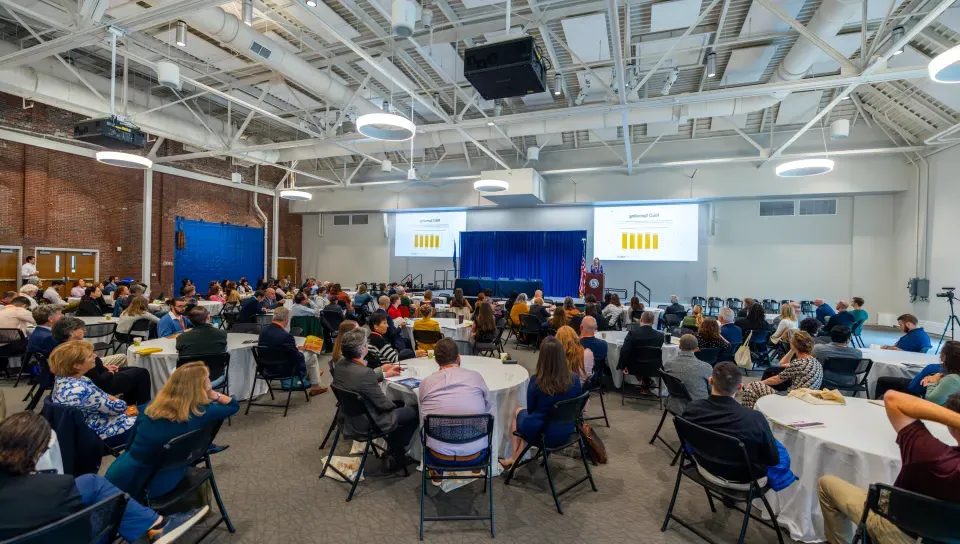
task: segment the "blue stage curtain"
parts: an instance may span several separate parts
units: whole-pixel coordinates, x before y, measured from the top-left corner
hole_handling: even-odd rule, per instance
[[[175,249],[174,260],[174,295],[178,296],[182,278],[190,278],[196,287],[198,295],[206,296],[209,282],[226,278],[236,282],[242,277],[246,277],[253,286],[257,280],[263,273],[264,251],[263,241],[264,229],[245,226],[189,220],[178,217],[176,221],[176,229],[185,233],[186,246],[183,250]]]
[[[539,279],[543,280],[545,296],[576,296],[579,285],[580,263],[583,249],[582,239],[586,237],[586,231],[494,231],[478,232],[461,232],[459,250],[461,259],[460,266],[460,277],[522,278],[528,280]]]

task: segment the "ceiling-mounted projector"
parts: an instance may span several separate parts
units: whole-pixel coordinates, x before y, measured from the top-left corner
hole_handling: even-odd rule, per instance
[[[522,36],[517,38],[490,43],[466,49],[464,53],[464,76],[486,100],[515,97],[546,91],[546,70],[532,36]]]
[[[110,149],[144,149],[146,141],[146,135],[137,126],[118,117],[112,116],[110,117],[81,121],[74,126],[74,138],[86,142]]]

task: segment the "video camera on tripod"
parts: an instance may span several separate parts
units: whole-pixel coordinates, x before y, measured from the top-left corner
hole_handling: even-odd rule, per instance
[[[937,347],[939,349],[944,340],[948,330],[950,331],[951,336],[951,340],[955,339],[955,325],[960,325],[960,320],[957,316],[954,309],[955,293],[955,287],[941,287],[943,292],[935,294],[937,298],[947,298],[950,309],[950,313],[939,341]]]
[[[947,298],[952,300],[956,297],[954,292],[956,288],[954,287],[942,287],[941,289],[945,292],[937,293],[935,296],[939,298]]]

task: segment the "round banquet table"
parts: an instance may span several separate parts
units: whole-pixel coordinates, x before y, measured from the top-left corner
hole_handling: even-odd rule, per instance
[[[211,316],[219,315],[223,307],[223,303],[215,301],[201,300],[196,304],[207,309]],[[148,306],[149,310],[153,312],[163,311],[164,312],[169,311],[169,307],[165,303],[151,302]]]
[[[458,351],[462,354],[470,354],[472,350],[470,343],[473,322],[465,320],[463,324],[458,324],[458,319],[452,318],[435,318],[439,325],[444,336],[451,338],[457,343]],[[410,342],[415,348],[413,322],[419,320],[420,319],[405,319],[406,325],[403,329],[403,334]]]
[[[880,377],[914,378],[928,364],[940,363],[939,355],[909,352],[896,350],[886,350],[875,348],[861,349],[862,357],[871,359],[874,363],[867,378],[868,384],[868,393],[871,398],[875,395],[877,382]]]
[[[771,394],[758,400],[756,408],[769,419],[774,436],[782,443],[790,454],[792,470],[800,479],[777,494],[782,509],[778,517],[782,526],[787,527],[793,539],[804,542],[824,541],[823,518],[818,500],[818,479],[824,475],[834,475],[866,490],[873,483],[893,484],[901,468],[901,460],[895,432],[888,420],[884,408],[860,398],[846,397],[846,405],[814,405],[795,398]],[[802,420],[824,422],[825,427],[796,431],[776,423],[777,420],[787,422]],[[950,445],[957,445],[945,426],[937,423],[925,422],[926,426],[935,437]]]
[[[150,371],[152,396],[155,396],[175,369],[178,357],[175,338],[161,338],[142,342],[139,347],[131,345],[127,351],[128,365],[145,368]],[[258,334],[227,333],[227,350],[230,354],[229,373],[229,394],[238,400],[246,400],[249,396],[255,373],[255,365],[251,349],[257,344]],[[160,347],[164,351],[147,355],[138,355],[135,351],[145,347]],[[262,380],[257,383],[254,393],[254,397],[267,393],[267,384]],[[295,337],[297,344],[302,345],[306,339],[302,337]],[[305,350],[304,357],[316,357],[315,353]]]
[[[490,399],[494,407],[494,425],[492,451],[500,457],[508,457],[512,454],[511,447],[511,425],[517,408],[526,408],[527,404],[526,392],[529,380],[529,372],[519,364],[503,365],[500,359],[467,355],[462,355],[461,360],[461,367],[479,372],[484,379],[490,393]],[[422,379],[438,371],[439,367],[435,361],[425,358],[404,360],[403,376]],[[412,390],[402,385],[385,380],[381,384],[388,399],[403,400],[406,404],[419,403],[419,389]],[[422,459],[419,428],[410,445],[411,456],[418,460]],[[499,463],[494,462],[494,473],[499,474],[501,470]]]
[[[628,331],[607,331],[596,333],[596,337],[606,341],[608,348],[607,364],[611,372],[613,382],[616,388],[621,388],[624,378],[623,372],[617,370],[621,349]],[[662,359],[664,363],[677,357],[679,351],[679,347],[675,342],[679,341],[675,336],[670,344],[661,345]]]

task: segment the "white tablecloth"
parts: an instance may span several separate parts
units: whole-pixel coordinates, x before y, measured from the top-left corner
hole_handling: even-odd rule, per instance
[[[465,355],[461,357],[461,367],[479,372],[485,380],[495,407],[492,452],[500,457],[508,457],[512,454],[511,447],[511,425],[517,408],[525,408],[527,404],[526,393],[529,380],[529,372],[519,364],[503,365],[500,359]],[[407,366],[402,375],[422,379],[437,371],[439,367],[435,361],[423,358],[402,361]],[[419,402],[419,389],[412,390],[398,384],[385,381],[381,384],[388,398],[395,399],[403,399],[407,403]],[[422,459],[419,429],[411,442],[411,456],[418,460]],[[500,469],[499,463],[494,462],[494,472],[499,475]]]
[[[470,353],[470,344],[472,328],[472,322],[462,324],[458,324],[458,320],[454,318],[435,318],[439,325],[444,336],[451,338],[457,342],[458,346],[458,351],[462,354],[466,354]],[[406,338],[411,341],[411,345],[415,347],[413,325],[414,322],[420,319],[406,319],[406,325],[403,329],[403,333]]]
[[[887,418],[884,408],[860,398],[846,398],[847,406],[812,405],[794,398],[775,395],[760,398],[755,407],[770,419],[788,422],[800,420],[825,422],[825,427],[796,431],[770,421],[774,436],[784,445],[791,457],[791,469],[800,479],[777,494],[782,508],[779,516],[780,524],[788,528],[793,539],[805,542],[824,541],[823,519],[818,500],[817,480],[824,475],[834,475],[865,489],[872,483],[893,484],[901,467],[899,449],[896,443],[896,433]],[[927,422],[926,426],[935,437],[951,445],[957,445],[944,425]]]
[[[150,371],[152,396],[155,396],[176,368],[177,359],[176,338],[160,338],[142,342],[139,347],[130,346],[127,351],[128,365],[146,368]],[[255,372],[255,366],[252,350],[258,339],[258,334],[229,333],[227,350],[230,354],[229,373],[229,394],[240,401],[249,398]],[[144,356],[138,355],[134,352],[145,347],[160,347],[164,351]],[[253,396],[257,396],[267,393],[266,383],[260,380]],[[295,337],[298,345],[302,345],[306,339],[302,337]],[[313,352],[304,352],[305,357],[317,357]],[[252,343],[243,343],[252,339]]]
[[[219,314],[223,307],[223,303],[214,301],[201,300],[197,302],[198,305],[207,309],[211,316],[215,316]],[[153,312],[158,312],[162,311],[165,312],[169,311],[169,307],[164,303],[151,302],[148,305],[149,310]]]
[[[623,382],[624,376],[621,371],[617,370],[620,354],[624,339],[628,333],[627,331],[605,331],[607,332],[596,333],[598,337],[607,342],[608,350],[607,363],[612,375],[613,382],[616,388],[620,388]],[[675,343],[661,346],[663,363],[676,358],[679,352],[679,348]],[[673,337],[672,341],[679,341]]]
[[[887,350],[866,348],[861,350],[863,357],[871,359],[874,363],[868,377],[869,396],[872,398],[875,394],[877,380],[881,377],[889,377],[912,378],[921,372],[925,366],[940,362],[939,355],[908,352],[896,350]]]

